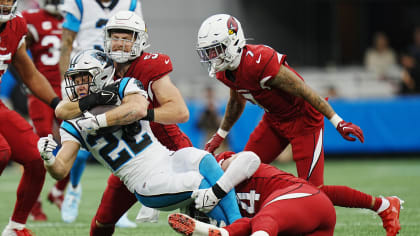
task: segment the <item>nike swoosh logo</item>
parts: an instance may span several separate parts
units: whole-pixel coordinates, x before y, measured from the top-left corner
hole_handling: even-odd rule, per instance
[[[256,61],[257,64],[259,64],[261,60],[261,54],[260,54],[258,59]]]
[[[165,59],[165,64],[168,64],[170,60],[168,58],[166,61]]]

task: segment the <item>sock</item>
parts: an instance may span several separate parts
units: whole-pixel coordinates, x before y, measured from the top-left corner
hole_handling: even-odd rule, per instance
[[[199,165],[199,171],[202,176],[206,179],[211,186],[215,185],[216,183],[224,173],[220,166],[218,164],[215,158],[211,154],[207,154],[209,155],[204,156]],[[236,220],[242,217],[239,210],[239,207],[236,200],[236,194],[233,188],[224,198],[222,198],[219,204],[227,216],[228,220],[227,224],[231,224]]]
[[[388,199],[384,198],[379,198],[381,201],[380,207],[377,207],[379,208],[375,210],[374,208],[374,210],[378,213],[378,214],[383,212],[385,210],[390,206],[390,203]],[[376,206],[376,201],[375,204]]]
[[[25,224],[19,223],[14,221],[10,219],[9,224],[6,226],[12,229],[14,229],[21,230],[25,228]]]
[[[216,205],[207,215],[211,218],[217,220],[218,224],[219,223],[222,221],[226,222],[225,223],[229,222],[225,212],[224,211],[219,205]],[[201,183],[199,187],[199,189],[203,189],[210,188],[211,186],[205,178],[204,178]]]
[[[56,182],[55,186],[52,188],[54,188],[58,191],[60,191],[55,193],[62,194],[70,180],[70,174],[68,175],[64,178]],[[54,193],[53,195],[55,196]]]
[[[73,187],[75,188],[80,182],[81,177],[86,166],[86,162],[90,154],[89,152],[83,150],[79,150],[75,161],[70,172],[70,180]]]
[[[350,188],[346,186],[338,186],[329,185],[321,187],[321,190],[324,191],[329,198],[335,206],[347,207],[352,208],[359,208],[372,209],[372,201],[373,197],[372,196],[354,189]]]
[[[46,170],[45,170],[42,159],[38,157],[34,160],[23,164],[24,171],[17,189],[17,198],[14,210],[12,215],[11,220],[18,223],[25,224],[29,214],[32,209],[38,198],[44,183]]]

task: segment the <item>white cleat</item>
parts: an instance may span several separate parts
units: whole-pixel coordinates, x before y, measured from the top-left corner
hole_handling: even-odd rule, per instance
[[[159,210],[147,207],[143,205],[139,211],[139,212],[136,218],[136,222],[139,223],[147,222],[152,223],[157,223],[159,218]]]
[[[116,227],[123,228],[136,228],[137,226],[137,224],[136,223],[129,220],[127,216],[127,213],[126,213],[122,216],[121,217],[116,224]]]
[[[80,184],[75,188],[73,188],[70,184],[66,192],[62,206],[61,210],[61,214],[63,221],[67,223],[71,223],[75,221],[78,215],[78,210],[81,198],[82,193],[82,189]]]

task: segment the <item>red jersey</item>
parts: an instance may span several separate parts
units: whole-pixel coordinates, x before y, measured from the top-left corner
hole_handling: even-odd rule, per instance
[[[142,55],[135,59],[131,64],[124,76],[129,77],[133,77],[141,81],[144,87],[145,91],[147,91],[149,98],[149,108],[155,108],[160,106],[154,95],[152,88],[152,83],[168,74],[173,70],[170,58],[164,54],[143,52]],[[177,150],[184,147],[192,146],[192,144],[188,137],[179,129],[178,125],[174,124],[166,125],[154,122],[150,122],[151,130],[161,143],[171,150]]]
[[[29,32],[33,35],[34,41],[30,48],[34,63],[36,67],[48,80],[52,86],[60,86],[61,81],[59,68],[60,50],[61,46],[62,26],[63,19],[58,19],[43,9],[31,10],[23,12],[22,15],[26,20]]]
[[[323,116],[302,98],[293,95],[281,90],[274,90],[266,85],[267,81],[274,78],[277,74],[282,64],[289,67],[286,62],[286,55],[278,53],[273,49],[264,45],[251,45],[247,44],[243,49],[240,64],[236,70],[232,71],[228,70],[216,73],[216,78],[232,89],[236,90],[239,93],[247,100],[262,107],[265,111],[267,116],[272,120],[279,121],[289,121],[302,116],[313,116],[314,120],[314,126],[318,126]],[[302,80],[304,79],[293,70]]]
[[[13,57],[17,50],[24,42],[24,38],[27,32],[26,21],[19,15],[17,15],[2,25],[0,35],[0,82],[1,80],[1,76],[4,74],[12,60]]]

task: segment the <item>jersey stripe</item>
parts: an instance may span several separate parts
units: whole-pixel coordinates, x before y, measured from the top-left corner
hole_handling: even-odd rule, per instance
[[[63,121],[61,125],[61,128],[74,137],[81,143],[84,148],[86,148],[86,145],[78,130],[70,123],[66,121]]]
[[[119,87],[119,96],[121,100],[122,100],[124,96],[124,92],[129,80],[131,79],[128,77],[124,77],[123,79],[122,77]]]
[[[82,0],[75,0],[78,8],[79,8],[80,14],[80,21],[82,21],[83,15],[83,7]]]
[[[135,10],[137,6],[137,0],[131,0],[131,2],[130,6],[129,11],[135,11]]]
[[[78,32],[80,28],[81,21],[77,19],[74,15],[68,12],[67,11],[65,18],[65,20],[62,26],[64,28],[70,30],[74,32]]]

